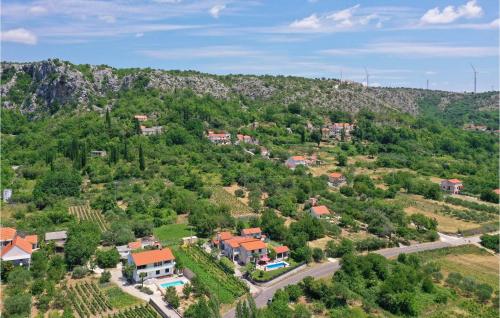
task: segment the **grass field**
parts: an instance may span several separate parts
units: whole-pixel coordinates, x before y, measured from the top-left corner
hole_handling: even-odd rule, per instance
[[[153,232],[154,236],[160,241],[170,243],[166,245],[177,244],[180,242],[181,238],[194,235],[194,232],[190,230],[188,224],[168,224],[154,229]]]
[[[122,291],[118,286],[112,285],[112,286],[104,288],[103,291],[112,307],[119,309],[123,308],[128,307],[142,303],[141,300],[129,294]]]
[[[486,251],[474,245],[466,245],[468,246],[453,247],[432,251],[421,252],[416,255],[420,256],[424,261],[430,260],[434,261],[441,265],[441,271],[446,274],[453,272],[457,272],[465,276],[473,276],[478,282],[490,284],[495,290],[499,290],[499,266],[498,268],[499,259],[498,255],[493,255]]]
[[[228,192],[222,187],[215,187],[212,193],[211,200],[215,203],[221,205],[225,205],[229,207],[231,215],[235,217],[242,217],[246,216],[255,215],[251,209],[232,194]]]

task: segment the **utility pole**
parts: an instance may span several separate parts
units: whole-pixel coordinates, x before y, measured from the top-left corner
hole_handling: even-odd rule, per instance
[[[473,71],[474,77],[474,93],[476,93],[477,83],[477,72],[475,68],[471,63],[470,65]]]
[[[426,83],[426,89],[429,90],[429,81],[427,78]]]
[[[366,67],[364,67],[366,76],[366,86],[368,89],[369,85],[369,75],[368,71]]]
[[[341,68],[340,73],[340,82],[342,82],[343,76],[343,72]]]

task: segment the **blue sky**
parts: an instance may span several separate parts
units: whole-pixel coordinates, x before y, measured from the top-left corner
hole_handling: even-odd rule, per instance
[[[342,78],[365,83],[365,66],[369,73],[371,86],[399,86],[424,88],[428,79],[430,89],[469,91],[473,89],[471,63],[478,70],[478,91],[498,89],[499,58],[499,9],[497,0],[390,1],[290,0],[282,1],[230,0],[50,0],[22,1],[2,0],[2,61],[33,61],[51,58],[58,58],[77,63],[105,64],[117,67],[148,67],[164,69],[188,69],[219,74],[230,73],[288,75],[339,78],[342,72]]]

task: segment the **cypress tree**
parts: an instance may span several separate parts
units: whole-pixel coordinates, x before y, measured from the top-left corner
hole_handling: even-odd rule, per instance
[[[143,149],[141,144],[139,147],[139,167],[141,171],[144,171],[145,169],[145,162]]]
[[[106,125],[109,131],[110,129],[111,131],[111,119],[109,111],[109,109],[106,109]]]
[[[138,119],[135,119],[134,124],[134,128],[135,132],[137,135],[141,135],[142,132],[141,131],[140,123]]]

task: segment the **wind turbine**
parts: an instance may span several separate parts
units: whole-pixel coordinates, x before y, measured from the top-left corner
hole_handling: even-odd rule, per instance
[[[364,67],[366,76],[366,87],[369,87],[369,75],[368,71],[366,67]]]
[[[470,65],[473,71],[474,77],[474,93],[476,93],[477,77],[477,72],[475,68],[471,63]]]

